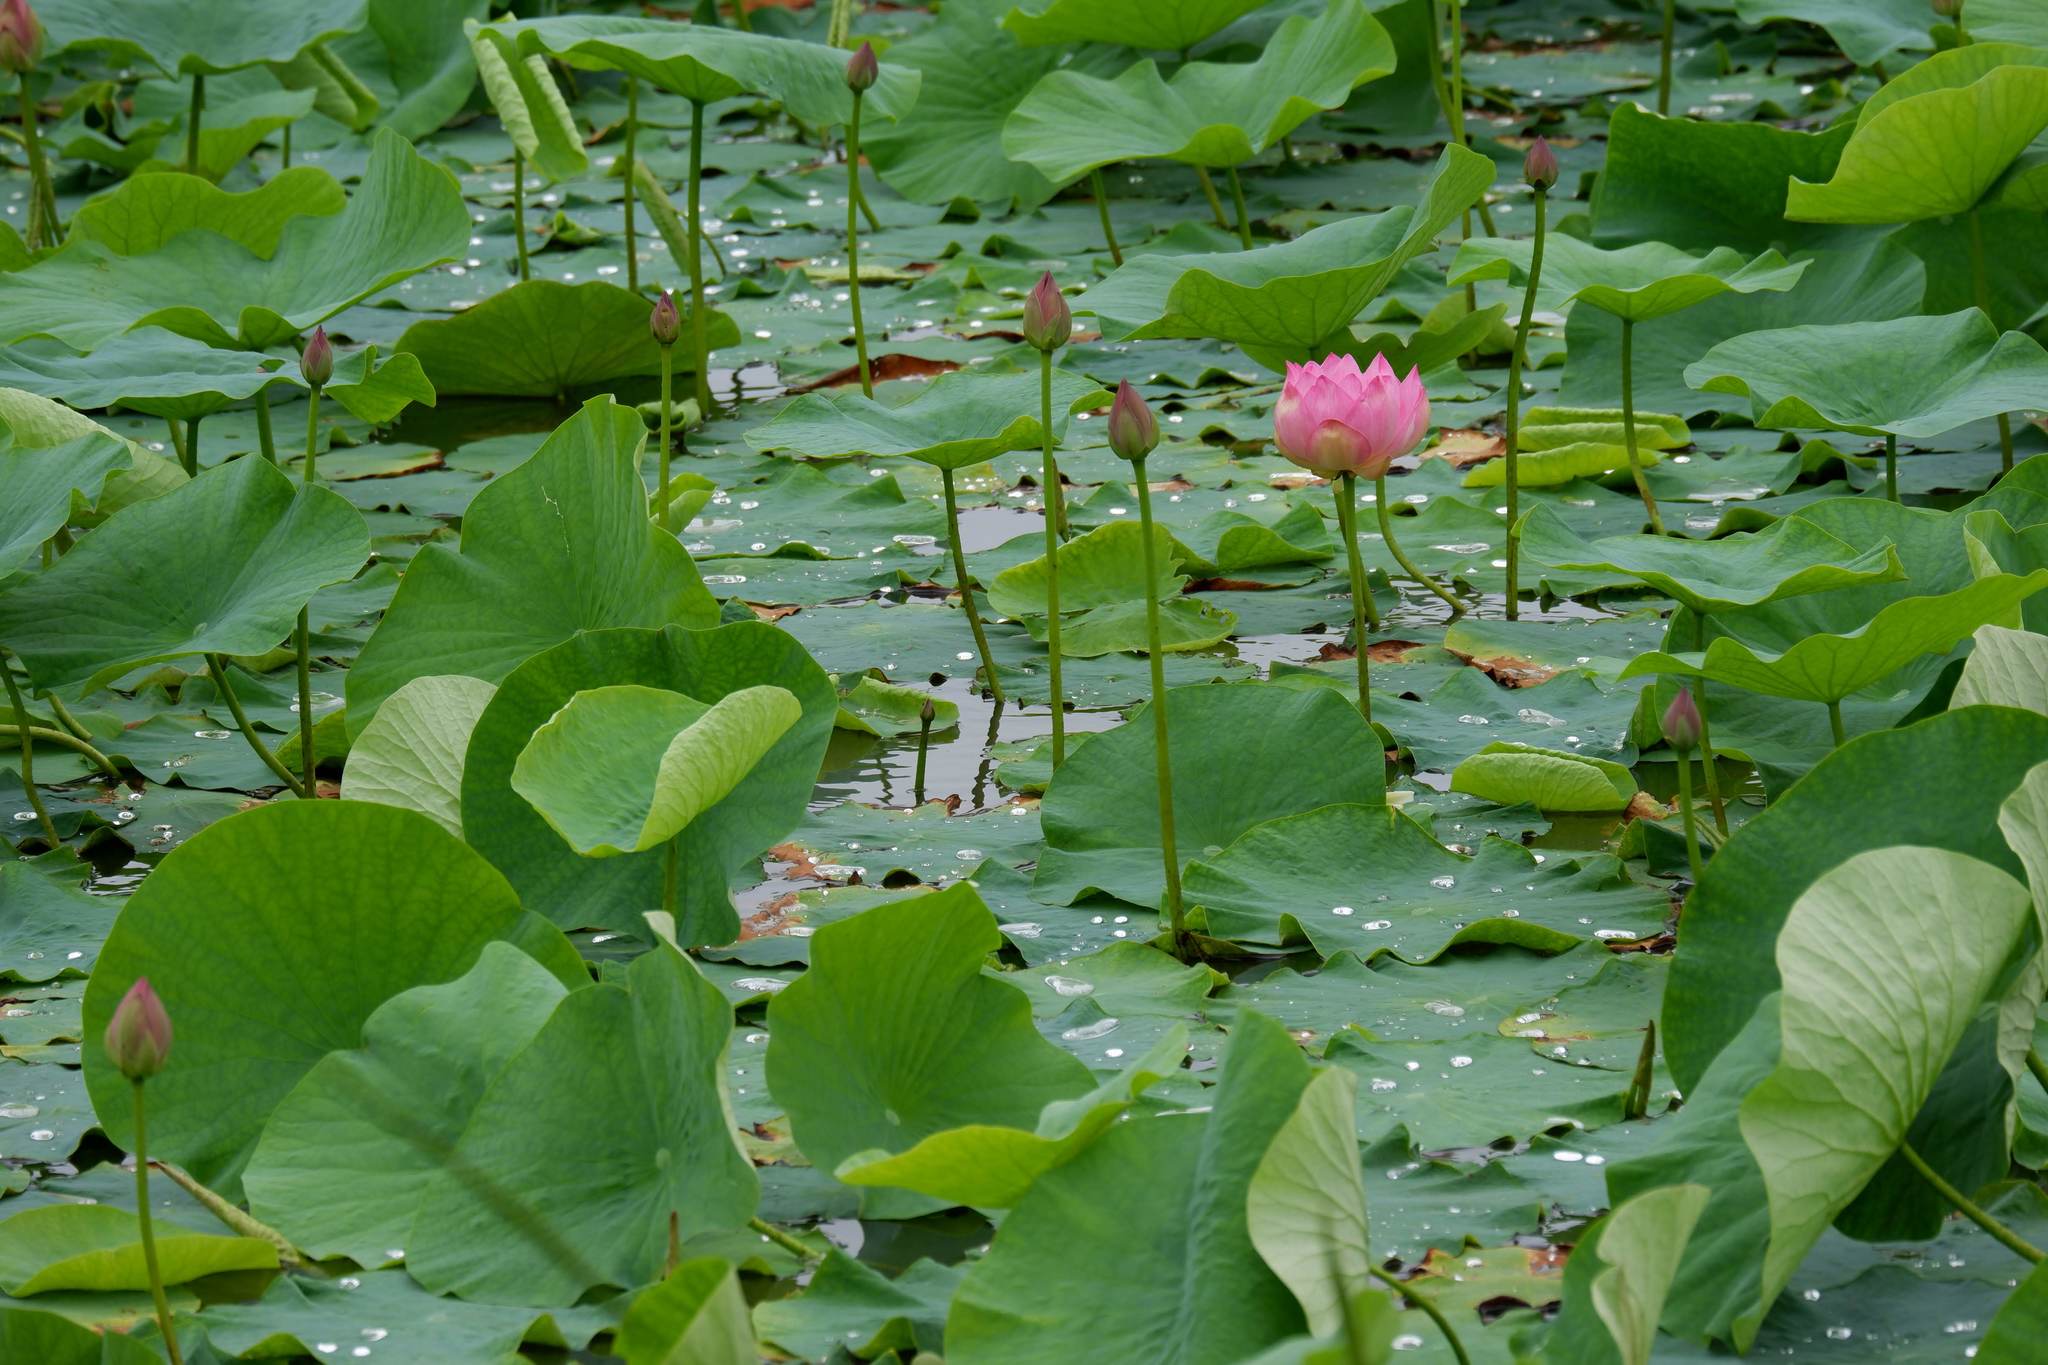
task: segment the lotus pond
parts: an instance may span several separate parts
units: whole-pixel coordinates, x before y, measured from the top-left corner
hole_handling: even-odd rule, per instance
[[[2048,426],[2048,9],[2037,0],[673,0],[0,1],[0,85],[18,84],[0,152],[0,993],[0,1365],[230,1361],[1340,1365],[1386,1362],[2039,1361],[2048,1321]]]

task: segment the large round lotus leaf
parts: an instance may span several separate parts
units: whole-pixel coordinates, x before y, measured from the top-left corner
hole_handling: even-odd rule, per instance
[[[1030,164],[1054,184],[1064,184],[1093,169],[1116,162],[1160,158],[1202,166],[1235,167],[1251,160],[1318,112],[1341,106],[1355,86],[1394,70],[1393,42],[1360,0],[1330,0],[1321,16],[1296,15],[1279,26],[1252,63],[1183,62],[1165,79],[1151,60],[1137,62],[1112,81],[1070,70],[1056,70],[1044,77],[1006,123],[1001,144],[1008,159]]]
[[[494,684],[459,675],[416,677],[391,697],[349,748],[342,789],[344,799],[370,801],[420,811],[460,838],[461,778],[470,732],[496,690]]]
[[[109,434],[92,432],[55,446],[16,445],[9,435],[0,435],[0,579],[28,563],[41,545],[70,519],[76,494],[93,499],[112,473],[128,467],[132,458],[127,444]]]
[[[111,65],[150,65],[168,74],[223,73],[259,64],[288,62],[310,46],[363,28],[367,0],[346,0],[315,6],[279,5],[270,0],[210,0],[196,7],[181,0],[63,0],[40,8],[50,52],[69,49],[102,53]]]
[[[8,348],[0,363],[0,383],[59,400],[79,409],[122,407],[179,420],[220,411],[274,384],[289,384],[277,359],[217,348],[161,328],[148,327],[110,339],[85,357],[49,339],[26,341]]]
[[[349,202],[345,189],[333,175],[315,166],[286,168],[256,188],[244,191],[226,191],[198,176],[136,175],[82,205],[69,224],[69,237],[95,242],[122,256],[140,255],[158,250],[175,237],[199,228],[225,236],[263,258],[273,254],[286,227],[300,218],[338,215]]]
[[[1352,705],[1332,689],[1299,690],[1267,684],[1178,687],[1167,692],[1177,851],[1182,863],[1211,856],[1262,821],[1336,803],[1382,803],[1386,763],[1380,739]],[[1069,904],[1095,889],[1141,905],[1158,905],[1164,897],[1153,720],[1143,712],[1075,751],[1055,776],[1040,807],[1046,846],[1038,864],[1034,894],[1055,904]]]
[[[812,124],[845,124],[852,110],[845,77],[847,54],[831,47],[720,27],[620,16],[576,15],[484,25],[479,36],[506,49],[508,61],[537,54],[556,57],[574,68],[621,71],[694,102],[711,103],[757,92],[777,99],[791,116]],[[863,116],[898,119],[916,104],[919,74],[884,62],[878,79],[863,97]]]
[[[514,765],[510,783],[579,854],[607,858],[661,847],[701,814],[728,796],[802,716],[801,705],[790,691],[769,684],[743,688],[708,704],[676,692],[629,684],[581,690],[532,736]]]
[[[97,242],[84,240],[0,279],[0,341],[45,334],[84,350],[137,326],[157,325],[216,345],[254,349],[291,343],[302,331],[395,282],[433,265],[461,258],[468,249],[471,221],[454,176],[387,129],[377,133],[359,186],[338,214],[294,217],[283,229],[274,254],[261,256],[227,234],[185,231],[145,254],[121,255]]]
[[[1089,42],[1118,44],[1142,50],[1173,51],[1185,50],[1263,4],[1266,0],[1181,0],[1166,6],[1151,0],[1023,0],[1002,17],[1002,26],[1029,47]]]
[[[119,1143],[131,1140],[129,1085],[107,1058],[102,1039],[114,1008],[136,978],[147,975],[175,1025],[170,1065],[149,1084],[149,1150],[184,1166],[205,1183],[231,1193],[272,1109],[327,1053],[360,1046],[362,1024],[383,1001],[415,986],[453,979],[469,969],[486,943],[503,938],[528,949],[566,981],[582,976],[581,963],[557,930],[521,910],[516,896],[496,869],[425,817],[389,806],[324,800],[259,806],[206,828],[171,853],[128,900],[100,956],[84,998],[83,1049],[87,1083],[101,1123]]]
[[[2035,765],[2048,760],[2048,717],[1997,706],[1971,706],[1930,718],[1903,729],[1859,736],[1828,757],[1778,801],[1747,822],[1713,858],[1686,905],[1686,951],[1677,956],[1667,988],[1662,1036],[1673,1077],[1689,1093],[1716,1054],[1736,1035],[1762,998],[1780,984],[1772,949],[1793,903],[1821,874],[1859,852],[1899,845],[1920,845],[1963,853],[2017,875],[2023,870],[1996,825],[1999,806]]]
[[[150,1283],[134,1212],[100,1204],[59,1204],[22,1211],[0,1222],[0,1289],[16,1297],[60,1290],[110,1291],[147,1289]],[[159,1270],[164,1284],[177,1285],[218,1272],[275,1269],[276,1250],[268,1241],[159,1223],[155,1229]]]
[[[381,1264],[413,1243],[414,1217],[425,1189],[446,1165],[484,1090],[514,1054],[537,1033],[566,993],[563,983],[535,960],[508,943],[487,943],[473,968],[456,981],[413,988],[386,1001],[362,1024],[362,1047],[331,1052],[306,1073],[273,1112],[242,1176],[252,1213],[319,1259],[346,1256],[364,1265]]]
[[[1724,295],[1787,291],[1798,282],[1808,262],[1789,263],[1775,250],[1766,250],[1752,259],[1731,248],[1717,247],[1700,257],[1660,242],[1643,242],[1610,251],[1562,234],[1549,237],[1537,296],[1540,307],[1559,311],[1575,300],[1634,323],[1648,322]],[[1532,239],[1478,238],[1461,245],[1450,270],[1448,281],[1454,285],[1501,278],[1519,287],[1526,282],[1532,255]]]
[[[1163,526],[1153,526],[1155,581],[1148,586],[1144,581],[1143,527],[1127,520],[1110,522],[1059,546],[1057,555],[1062,613],[1073,613],[1097,607],[1144,602],[1148,597],[1163,601],[1178,595],[1188,580],[1177,573],[1171,533]],[[1015,617],[1045,614],[1048,561],[1042,555],[998,572],[988,586],[988,602],[997,612]]]
[[[1935,437],[1966,424],[2038,404],[2048,390],[2048,351],[2024,332],[2001,333],[1983,312],[1972,309],[1942,317],[1917,316],[1891,320],[1756,331],[1721,342],[1685,371],[1688,384],[1706,391],[1746,395],[1756,425],[1768,428],[1823,428],[1874,436],[1890,433],[1911,440]]]
[[[1925,52],[1933,46],[1929,30],[1932,21],[1929,8],[1913,0],[1735,0],[1736,16],[1746,24],[1761,24],[1775,20],[1791,20],[1823,27],[1850,60],[1860,66],[1880,65],[1901,52]]]
[[[784,451],[803,456],[901,455],[948,470],[984,463],[1011,450],[1037,450],[1042,444],[1040,377],[1037,373],[973,374],[958,372],[940,376],[901,405],[891,406],[849,390],[831,396],[804,394],[784,407],[773,420],[746,433],[749,444],[762,451]],[[1091,380],[1057,369],[1053,377],[1053,440],[1056,447],[1063,441],[1071,413],[1106,406],[1109,396]]]
[[[321,587],[351,579],[370,554],[365,520],[344,498],[322,487],[299,486],[262,459],[240,459],[215,468],[166,494],[123,509],[43,573],[17,582],[0,599],[0,640],[22,657],[39,687],[97,686],[137,665],[207,653],[260,655],[290,635],[299,612]]]
[[[2048,48],[2048,15],[2030,0],[1978,0],[1968,19],[1969,31],[1979,46],[1993,42],[2031,45],[2037,48]]]
[[[512,1056],[483,1095],[442,1172],[422,1197],[407,1254],[407,1269],[426,1288],[488,1302],[569,1304],[595,1285],[635,1286],[659,1277],[668,1252],[671,1220],[681,1238],[736,1229],[756,1210],[758,1183],[727,1109],[719,1077],[733,1021],[727,1000],[682,953],[662,945],[634,960],[620,985],[600,984],[565,997],[531,1043]]]
[[[790,691],[801,705],[802,715],[730,794],[697,817],[681,834],[677,934],[684,944],[724,944],[739,932],[729,893],[730,880],[801,821],[838,708],[831,680],[791,636],[765,623],[739,623],[712,630],[611,630],[586,632],[533,657],[506,677],[472,733],[463,776],[462,818],[467,839],[506,874],[528,906],[567,927],[596,925],[631,933],[644,933],[643,913],[661,907],[664,849],[593,861],[577,855],[511,785],[513,768],[532,736],[580,691],[628,684],[674,692],[707,703],[764,683]]]
[[[459,674],[494,682],[534,655],[582,631],[618,626],[714,625],[718,610],[681,543],[649,522],[639,465],[647,431],[636,413],[600,396],[561,425],[529,459],[479,492],[465,514],[460,552],[429,544],[415,556],[382,620],[347,675],[350,733],[359,735],[385,699],[405,683],[423,676]]]

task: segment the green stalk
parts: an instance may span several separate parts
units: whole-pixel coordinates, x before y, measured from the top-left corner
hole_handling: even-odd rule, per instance
[[[182,1355],[175,1331],[158,1261],[150,1203],[146,1143],[146,1109],[143,1080],[132,1082],[134,1101],[134,1135],[133,1154],[140,1239],[157,1321],[172,1365],[182,1365]]]
[[[1194,168],[1201,189],[1211,209],[1214,221],[1219,229],[1227,232],[1231,230],[1231,225],[1225,216],[1222,204],[1212,179],[1206,167],[1197,164]]]
[[[260,451],[266,462],[276,466],[277,458],[267,387],[256,394],[255,409]]]
[[[1166,908],[1176,956],[1184,962],[1193,962],[1200,956],[1185,921],[1176,844],[1167,699],[1158,601],[1149,586],[1155,582],[1157,566],[1149,483],[1143,458],[1133,462],[1141,522],[1147,610],[1148,654],[1152,693],[1151,709],[1154,720],[1156,769],[1161,848],[1166,892]]]
[[[1834,745],[1839,747],[1846,742],[1846,735],[1839,701],[1833,701],[1826,704]]]
[[[664,530],[669,530],[671,495],[673,347],[671,343],[660,346],[661,358],[661,413],[658,488],[656,522]]]
[[[78,740],[90,742],[91,736],[69,711],[58,696],[53,693],[47,696],[46,700],[60,728]]]
[[[292,161],[292,126],[288,123],[282,131],[281,169],[290,169]]]
[[[165,421],[171,449],[181,467],[185,466],[187,461],[184,425],[176,419],[166,417]]]
[[[228,678],[225,657],[219,654],[206,654],[205,659],[210,677],[245,740],[260,759],[295,797],[306,797],[307,790],[256,734]]]
[[[199,441],[200,419],[197,415],[186,422],[185,441],[179,452],[181,464],[188,476],[196,478],[199,472]]]
[[[14,727],[19,735],[21,777],[28,800],[49,845],[53,849],[59,847],[62,841],[36,787],[33,773],[32,726],[12,670],[4,655],[0,653],[0,679],[4,679],[6,693],[17,722]]]
[[[1546,240],[1547,189],[1539,185],[1534,188],[1535,225],[1530,270],[1512,352],[1508,379],[1504,453],[1507,533],[1506,550],[1506,616],[1510,621],[1518,618],[1519,484],[1519,433],[1522,375],[1526,359],[1527,343],[1540,281]]]
[[[958,590],[987,679],[991,699],[1000,707],[1004,699],[996,668],[974,600],[960,530],[954,474],[952,468],[942,468],[942,484],[947,515],[948,531]]]
[[[1707,680],[1703,676],[1693,679],[1692,689],[1696,706],[1699,712],[1701,730],[1699,744],[1704,780],[1718,831],[1725,838],[1729,832],[1723,799],[1720,789],[1714,750],[1711,741]],[[1705,655],[1705,616],[1694,612],[1694,650]]]
[[[1654,1082],[1654,1068],[1656,1049],[1656,1023],[1653,1019],[1646,1022],[1645,1037],[1639,1052],[1636,1068],[1624,1097],[1624,1121],[1637,1121],[1646,1117]]]
[[[112,780],[120,781],[120,772],[110,759],[85,739],[60,730],[38,726],[10,723],[0,725],[0,734],[22,737],[25,743],[30,740],[52,743],[71,749],[91,761]]]
[[[757,1217],[748,1219],[748,1227],[766,1239],[797,1256],[807,1264],[819,1260],[819,1254],[790,1234]]]
[[[1895,503],[1900,501],[1897,478],[1897,436],[1887,432],[1885,448],[1885,463],[1887,498]]]
[[[1974,206],[1969,213],[1971,265],[1976,306],[1989,317],[1993,316],[1979,210]],[[2010,474],[2014,465],[2014,450],[2009,413],[2000,413],[1997,417],[2002,463],[2002,474]]]
[[[29,87],[29,75],[25,72],[19,77],[19,103],[24,145],[32,181],[32,202],[26,243],[32,251],[43,245],[55,245],[59,236],[54,190],[39,136],[36,108]]]
[[[1425,1314],[1444,1335],[1459,1365],[1470,1365],[1470,1360],[1458,1336],[1440,1310],[1429,1298],[1416,1293],[1408,1283],[1400,1280],[1375,1263],[1368,1263],[1366,1268],[1373,1277],[1381,1281]]]
[[[628,75],[627,80],[627,112],[625,132],[626,173],[624,177],[624,229],[626,241],[627,288],[633,292],[638,292],[637,240],[635,217],[635,182],[633,170],[637,163],[636,148],[638,89],[638,77]]]
[[[1675,0],[1663,0],[1661,43],[1657,111],[1660,116],[1668,116],[1672,83],[1672,70],[1675,23]]]
[[[691,315],[692,355],[695,371],[695,386],[700,414],[707,420],[713,412],[708,381],[706,327],[704,317],[705,299],[701,251],[691,250],[688,263],[691,285]],[[688,194],[687,203],[692,244],[702,232],[701,195],[704,101],[692,100],[692,121],[688,173]]]
[[[1449,0],[1451,68],[1448,92],[1447,111],[1454,137],[1461,147],[1471,148],[1466,121],[1462,75],[1462,51],[1465,37],[1462,23],[1461,0]],[[1483,194],[1476,208],[1486,235],[1498,235]],[[1469,211],[1467,211],[1464,236],[1470,238]],[[1433,24],[1433,35],[1437,32]]]
[[[513,188],[513,210],[518,281],[524,283],[530,279],[530,264],[527,240],[527,224],[524,187],[525,161],[523,152],[515,141],[512,160]]]
[[[920,734],[913,793],[914,804],[923,804],[925,797],[927,760],[930,736],[935,714],[933,706],[928,700],[922,709],[920,717]]]
[[[1691,775],[1691,760],[1688,753],[1680,753],[1678,760],[1679,795],[1684,834],[1692,880],[1696,886],[1702,878],[1703,869],[1699,852]]]
[[[1100,167],[1091,172],[1091,186],[1098,209],[1100,221],[1113,264],[1120,267],[1123,263],[1123,257],[1112,223],[1104,179]]]
[[[2039,1263],[2044,1260],[2044,1253],[2026,1241],[2001,1221],[1966,1196],[1931,1167],[1910,1144],[1901,1142],[1898,1153],[1938,1192],[1966,1217],[2006,1247],[2030,1262]]]
[[[854,192],[853,197],[868,224],[870,232],[879,233],[882,229],[882,224],[869,199],[860,183],[856,172],[854,183]]]
[[[861,383],[864,396],[873,398],[873,386],[863,319],[858,252],[858,229],[857,208],[860,201],[859,178],[860,154],[860,123],[862,108],[862,91],[852,91],[852,110],[847,129],[846,148],[849,182],[847,217],[847,250],[849,270],[849,291]]]
[[[301,775],[304,786],[301,796],[308,799],[317,798],[316,766],[310,660],[310,605],[300,609],[295,637],[296,671],[299,705],[299,722],[301,745]],[[310,487],[317,485],[317,450],[318,418],[322,387],[316,383],[310,389],[306,445],[302,470],[303,486]]]
[[[1451,608],[1454,616],[1462,614],[1464,609],[1455,597],[1411,561],[1398,544],[1393,531],[1384,473],[1375,477],[1376,511],[1384,542],[1392,555],[1403,570]]]
[[[741,32],[752,32],[751,16],[746,6],[746,0],[734,0],[733,8],[736,26]]]
[[[1236,215],[1236,227],[1243,249],[1248,251],[1253,249],[1253,244],[1245,198],[1238,170],[1233,164],[1228,170],[1229,181]]]
[[[1355,548],[1358,534],[1356,495],[1347,498],[1337,496],[1337,514],[1340,534],[1350,540]],[[1377,632],[1381,627],[1381,618],[1377,605],[1370,592],[1368,583],[1363,605],[1367,623],[1373,632]]]
[[[263,1240],[275,1248],[281,1263],[290,1268],[301,1268],[308,1263],[309,1257],[281,1233],[257,1219],[195,1179],[179,1165],[160,1159],[148,1163],[168,1178],[237,1235]]]
[[[1358,688],[1358,705],[1361,716],[1370,724],[1371,718],[1368,612],[1376,613],[1363,566],[1352,519],[1356,505],[1355,474],[1345,470],[1332,489],[1336,495],[1340,531],[1346,542],[1353,609],[1353,628]]]
[[[199,150],[202,115],[205,105],[205,74],[195,72],[193,76],[186,134],[185,161],[184,169],[188,173],[196,175],[200,173],[200,161]]]
[[[1621,374],[1625,447],[1633,481],[1645,506],[1652,532],[1660,537],[1666,534],[1657,504],[1650,490],[1640,462],[1635,424],[1632,379],[1633,320],[1623,319],[1621,323]]]
[[[1062,677],[1061,626],[1058,561],[1059,537],[1063,493],[1054,452],[1052,410],[1052,352],[1041,351],[1041,421],[1045,512],[1044,518],[1047,567],[1046,589],[1052,723],[1053,768],[1055,773],[1065,760],[1064,695]]]

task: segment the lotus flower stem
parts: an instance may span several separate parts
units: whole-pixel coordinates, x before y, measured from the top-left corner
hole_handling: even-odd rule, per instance
[[[757,1217],[748,1219],[747,1226],[768,1241],[799,1257],[807,1265],[820,1259],[819,1253],[785,1231]]]
[[[1845,743],[1847,739],[1839,701],[1831,701],[1826,704],[1834,745],[1838,748]]]
[[[708,377],[704,287],[701,251],[691,250],[688,263],[691,285],[691,329],[695,387],[700,415],[708,419],[713,411]],[[688,214],[692,243],[702,233],[701,184],[705,106],[702,100],[692,100],[692,117],[688,172]],[[857,279],[852,290],[858,296]]]
[[[1211,209],[1214,221],[1219,229],[1227,232],[1231,230],[1231,225],[1225,215],[1223,207],[1212,179],[1206,167],[1198,165],[1194,167],[1198,182]]]
[[[996,668],[974,600],[964,550],[962,546],[953,469],[946,468],[941,471],[948,526],[948,531],[958,590],[985,673],[991,698],[1000,707],[1004,699]]]
[[[624,197],[623,201],[627,283],[629,291],[638,292],[637,239],[635,217],[635,179],[633,171],[637,163],[636,146],[638,94],[638,77],[629,75],[626,80],[627,110],[625,126],[625,154]]]
[[[20,775],[27,799],[48,844],[53,849],[59,847],[62,841],[37,789],[33,773],[32,736],[36,727],[32,727],[10,664],[4,654],[0,654],[0,679],[4,679],[5,689],[17,724],[12,727],[18,735],[20,744]]]
[[[1237,230],[1243,249],[1248,251],[1254,248],[1245,198],[1238,169],[1233,165],[1228,170],[1229,182],[1233,198]]]
[[[260,759],[295,797],[305,797],[308,791],[256,734],[228,678],[225,656],[218,654],[206,654],[205,659],[210,677],[245,740]]]
[[[1368,1262],[1366,1268],[1371,1275],[1382,1282],[1425,1314],[1444,1336],[1458,1365],[1470,1365],[1470,1359],[1454,1329],[1440,1311],[1428,1297],[1418,1294],[1411,1283],[1400,1280],[1376,1263]]]
[[[1980,214],[1974,206],[1968,214],[1970,233],[1970,249],[1973,285],[1976,306],[1996,323],[1993,313],[1987,273]],[[2000,413],[1997,417],[2002,464],[2002,474],[2010,474],[2014,465],[2014,450],[2009,413]]]
[[[1704,781],[1718,832],[1725,837],[1729,832],[1711,740],[1706,678],[1702,676],[1694,679],[1692,688],[1700,717],[1701,731],[1699,745]],[[1694,613],[1694,650],[1704,654],[1706,624],[1704,614]]]
[[[288,123],[282,131],[281,150],[281,169],[290,169],[292,161],[292,126]]]
[[[1064,502],[1054,448],[1052,418],[1052,352],[1041,351],[1041,401],[1040,416],[1043,455],[1042,472],[1045,488],[1046,597],[1052,728],[1052,761],[1055,772],[1063,764],[1066,750],[1061,642],[1061,614],[1058,565],[1059,523],[1062,519],[1055,505]]]
[[[1141,524],[1146,595],[1148,659],[1152,689],[1151,708],[1154,722],[1160,844],[1166,893],[1166,908],[1175,955],[1185,962],[1194,962],[1199,955],[1185,922],[1176,843],[1167,698],[1158,599],[1150,588],[1156,581],[1157,568],[1149,483],[1143,458],[1133,461]]]
[[[1632,387],[1632,367],[1633,321],[1624,318],[1621,323],[1621,376],[1625,446],[1631,475],[1646,509],[1652,532],[1660,537],[1666,534],[1656,501],[1649,487],[1639,459]]]
[[[1507,386],[1504,457],[1507,534],[1505,608],[1507,619],[1517,620],[1519,609],[1519,436],[1522,377],[1542,268],[1546,238],[1547,186],[1534,185],[1534,232],[1530,268],[1510,362]]]
[[[661,359],[661,413],[656,524],[664,530],[670,529],[671,481],[673,434],[673,345],[661,345],[660,349]]]
[[[1403,570],[1451,608],[1454,616],[1463,614],[1464,607],[1454,596],[1415,564],[1400,547],[1393,532],[1391,515],[1389,511],[1385,475],[1381,474],[1375,480],[1375,498],[1377,515],[1383,539],[1389,551]]]
[[[1887,498],[1895,503],[1900,501],[1897,478],[1897,436],[1887,432],[1885,448],[1885,465]]]
[[[56,245],[60,236],[54,191],[39,135],[36,108],[29,86],[29,73],[23,72],[19,79],[19,104],[24,148],[31,175],[32,202],[26,243],[32,250],[44,245]]]
[[[193,76],[186,132],[184,171],[196,175],[200,173],[200,136],[203,111],[205,106],[205,76],[203,72],[195,72]]]
[[[1123,257],[1112,223],[1105,183],[1101,168],[1097,168],[1090,172],[1092,190],[1098,210],[1100,221],[1113,264],[1119,267],[1123,265]]]
[[[863,216],[867,220],[870,232],[880,232],[883,226],[869,199],[856,176],[854,197]]]
[[[1675,0],[1663,0],[1660,54],[1660,69],[1657,105],[1657,114],[1668,117],[1670,104],[1675,23]]]
[[[1347,470],[1340,475],[1334,486],[1340,532],[1346,543],[1353,610],[1353,629],[1358,687],[1358,706],[1362,718],[1371,723],[1369,663],[1369,627],[1377,629],[1377,609],[1372,600],[1355,533],[1356,476]]]
[[[196,478],[199,471],[199,458],[200,446],[199,441],[200,419],[197,415],[186,422],[185,441],[179,450],[180,462],[188,477]]]
[[[861,384],[864,396],[873,399],[873,385],[863,320],[859,263],[858,207],[860,200],[859,174],[860,160],[860,124],[864,92],[854,89],[846,137],[846,154],[849,183],[846,244],[849,273],[849,293]]]
[[[217,1192],[199,1182],[179,1165],[159,1159],[148,1163],[157,1171],[169,1178],[224,1225],[240,1236],[256,1238],[270,1243],[277,1251],[280,1261],[286,1266],[296,1268],[305,1266],[310,1258],[283,1234],[231,1203]]]
[[[260,451],[264,459],[273,466],[278,462],[267,388],[256,393],[255,411]]]
[[[158,1326],[172,1365],[182,1365],[182,1356],[162,1278],[156,1250],[150,1201],[148,1175],[149,1164],[146,1154],[146,1109],[143,1080],[132,1081],[134,1108],[134,1133],[133,1150],[139,1233]]]
[[[1694,884],[1698,885],[1702,877],[1703,869],[1699,851],[1691,772],[1691,760],[1689,755],[1679,754],[1678,761],[1679,802],[1690,872]]]
[[[1432,88],[1436,91],[1454,140],[1462,147],[1470,147],[1465,114],[1462,75],[1462,54],[1464,35],[1460,0],[1449,0],[1448,11],[1451,60],[1449,82],[1445,81],[1441,49],[1443,17],[1436,8],[1435,0],[1430,1],[1431,36],[1429,55]],[[1478,204],[1478,211],[1485,235],[1497,235],[1483,194]],[[1471,211],[1464,212],[1464,236],[1469,239]]]
[[[80,741],[90,742],[91,736],[55,694],[50,694],[45,699],[61,729]]]
[[[1930,1166],[1922,1155],[1908,1143],[1900,1142],[1899,1153],[1929,1184],[1967,1218],[2016,1254],[2031,1262],[2038,1264],[2045,1259],[2043,1251],[2026,1241],[2000,1220],[1972,1201]]]
[[[0,725],[0,733],[37,741],[57,744],[77,752],[92,762],[113,781],[120,781],[120,772],[110,759],[85,739],[58,729],[10,723]]]
[[[1656,1023],[1654,1019],[1646,1022],[1645,1037],[1640,1049],[1636,1068],[1624,1097],[1624,1121],[1636,1121],[1646,1117],[1654,1083],[1654,1067],[1656,1052]],[[1697,882],[1698,862],[1695,854],[1693,865]]]
[[[300,609],[295,632],[295,647],[301,747],[301,776],[304,786],[299,795],[308,799],[317,798],[316,765],[310,661],[310,603]],[[317,484],[316,455],[319,410],[322,386],[314,383],[310,388],[306,445],[302,474],[304,486],[311,487]]]
[[[930,736],[936,713],[932,700],[928,697],[920,708],[920,733],[914,782],[913,803],[920,806],[925,800],[927,762]]]
[[[515,141],[512,162],[514,230],[518,281],[525,284],[530,278],[530,264],[527,240],[527,223],[524,192],[525,160],[523,152]]]

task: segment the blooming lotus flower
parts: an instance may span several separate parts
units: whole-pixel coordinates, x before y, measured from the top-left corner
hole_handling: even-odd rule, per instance
[[[1274,411],[1275,443],[1284,456],[1300,466],[1329,475],[1350,473],[1374,479],[1384,476],[1392,460],[1412,450],[1429,427],[1429,397],[1416,369],[1400,380],[1381,354],[1363,372],[1352,355],[1331,355],[1323,363],[1288,364],[1283,394]]]
[[[0,70],[18,74],[26,73],[37,65],[43,46],[43,28],[26,0],[0,0]]]
[[[104,1043],[108,1057],[126,1078],[134,1082],[144,1081],[162,1071],[171,1047],[172,1029],[167,1013],[146,977],[137,979],[119,1003],[105,1032]]]

